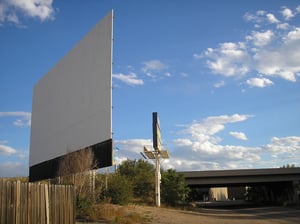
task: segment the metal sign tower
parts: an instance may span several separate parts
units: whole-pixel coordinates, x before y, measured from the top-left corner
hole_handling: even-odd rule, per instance
[[[168,150],[162,150],[162,141],[161,136],[159,118],[158,120],[157,112],[153,112],[152,114],[153,140],[153,149],[155,150],[148,150],[144,145],[144,152],[143,152],[147,157],[147,158],[155,160],[155,192],[156,206],[160,208],[160,185],[161,181],[160,164],[160,159],[163,158],[169,158],[169,154]]]

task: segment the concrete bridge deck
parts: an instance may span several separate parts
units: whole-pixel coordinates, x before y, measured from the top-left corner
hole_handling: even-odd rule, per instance
[[[191,186],[196,185],[200,187],[228,186],[249,185],[278,182],[291,182],[295,184],[299,184],[300,180],[300,168],[270,168],[268,169],[250,169],[228,170],[223,170],[201,171],[195,171],[179,172],[184,175],[185,179],[187,185]]]

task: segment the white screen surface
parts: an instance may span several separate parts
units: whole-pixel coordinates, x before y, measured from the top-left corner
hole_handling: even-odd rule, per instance
[[[111,121],[111,94],[112,52],[112,23],[113,13],[111,12],[94,27],[74,48],[51,69],[36,85],[34,89],[33,98],[30,145],[30,166],[61,156],[71,151],[75,151],[106,140],[111,138],[112,128]]]

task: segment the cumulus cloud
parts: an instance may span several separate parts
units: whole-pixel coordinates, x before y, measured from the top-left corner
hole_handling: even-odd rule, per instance
[[[128,139],[126,140],[115,140],[114,143],[118,148],[117,152],[116,150],[115,153],[115,160],[116,164],[120,164],[123,161],[129,158],[130,159],[142,158],[142,157],[139,152],[143,152],[143,147],[145,146],[149,148],[152,146],[152,140],[150,139]]]
[[[251,78],[246,81],[246,82],[249,86],[254,87],[264,88],[264,87],[273,85],[274,83],[270,80],[266,78]]]
[[[246,83],[251,86],[261,87],[262,88],[274,84],[271,80],[264,76],[272,76],[281,78],[295,83],[300,75],[300,68],[298,60],[300,57],[300,28],[289,23],[300,15],[298,8],[294,10],[284,7],[281,12],[283,22],[274,14],[261,10],[254,13],[247,13],[243,16],[246,21],[255,23],[255,29],[245,36],[244,40],[236,42],[228,42],[220,43],[214,48],[210,47],[200,54],[195,53],[193,58],[200,60],[205,60],[208,68],[214,73],[227,77],[238,77],[247,79]],[[252,73],[257,73],[262,76],[259,78],[248,78],[246,77]]]
[[[254,147],[237,145],[228,145],[222,144],[222,140],[217,136],[221,131],[225,129],[227,125],[239,122],[243,122],[253,116],[240,114],[229,115],[211,116],[206,118],[199,122],[195,121],[186,125],[180,125],[184,129],[177,133],[178,138],[175,138],[170,149],[170,159],[165,159],[161,161],[162,165],[164,169],[172,168],[179,171],[188,170],[206,170],[229,169],[279,167],[283,165],[292,163],[299,166],[300,150],[300,136],[276,137],[271,138],[268,144]],[[153,141],[149,139],[129,139],[127,140],[118,140],[114,143],[121,149],[115,153],[117,164],[127,159],[143,159],[140,153],[145,145],[150,149]],[[247,140],[247,136],[242,132],[229,132],[230,135],[241,140]]]
[[[21,25],[20,18],[24,16],[30,18],[36,18],[42,21],[50,20],[54,18],[55,11],[53,8],[52,3],[53,5],[53,0],[4,0],[0,2],[0,25],[7,23],[18,25]]]
[[[241,132],[229,132],[230,135],[240,140],[244,140],[244,141],[248,140],[247,135],[246,137],[245,133]]]
[[[283,7],[281,13],[283,17],[285,20],[289,20],[295,16],[292,10],[286,7]]]
[[[234,123],[244,121],[251,117],[251,115],[245,115],[236,114],[232,115],[228,115],[212,116],[208,117],[203,120],[199,122],[195,121],[185,130],[193,136],[196,137],[199,135],[201,136],[204,135],[213,135],[217,133],[225,128],[225,124],[232,123]]]
[[[266,16],[268,21],[271,23],[277,23],[280,21],[274,16],[276,15],[274,15],[270,13],[269,12]]]
[[[295,83],[300,73],[300,66],[298,60],[300,57],[300,28],[296,28],[283,37],[284,42],[279,46],[275,48],[271,49],[262,49],[252,56],[255,64],[255,69],[261,74],[269,76],[276,76]]]
[[[228,77],[231,76],[242,76],[247,73],[248,73],[249,69],[248,60],[249,60],[249,56],[247,52],[243,43],[237,43],[228,42],[224,43],[220,43],[218,48],[212,49],[214,48],[209,48],[204,52],[204,56],[206,60],[208,66],[214,73],[223,75]]]
[[[128,75],[120,73],[118,74],[113,74],[112,77],[121,81],[127,84],[132,86],[143,85],[144,83],[145,82],[141,79],[139,79],[135,73],[131,72],[132,73],[126,74]]]
[[[248,40],[252,41],[255,46],[260,47],[267,45],[271,42],[274,35],[274,33],[270,30],[266,30],[268,31],[262,32],[252,31],[252,34],[248,36],[246,36],[246,40]]]
[[[270,143],[265,146],[265,149],[267,149],[272,152],[277,153],[287,153],[287,152],[291,153],[295,153],[300,151],[300,137],[298,136],[290,136],[288,137],[284,137],[280,138],[278,137],[274,137],[272,138]]]
[[[0,112],[0,117],[17,117],[17,119],[12,123],[16,126],[22,127],[25,126],[30,126],[31,124],[31,113],[29,112],[17,111],[14,111],[10,112]]]

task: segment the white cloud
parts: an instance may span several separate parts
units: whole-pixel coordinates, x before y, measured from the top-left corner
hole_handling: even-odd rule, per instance
[[[203,57],[203,55],[201,54],[195,54],[197,53],[193,54],[194,59],[202,59]],[[210,49],[211,49],[211,48],[210,47]]]
[[[262,49],[253,56],[255,68],[261,74],[273,76],[277,76],[289,81],[295,82],[297,77],[300,72],[300,67],[299,63],[298,58],[300,58],[300,36],[298,36],[300,29],[296,27],[296,29],[290,32],[282,38],[286,41],[272,49]]]
[[[20,17],[25,16],[31,18],[36,18],[42,21],[50,20],[54,18],[53,0],[4,0],[0,2],[0,25],[6,23],[6,22],[11,23],[16,25],[20,25]]]
[[[246,36],[246,40],[248,40],[252,41],[255,46],[260,47],[267,45],[271,42],[274,35],[274,33],[270,30],[266,30],[268,31],[262,32],[252,31],[252,34],[248,36]]]
[[[225,85],[225,81],[222,80],[222,81],[215,83],[214,86],[215,88],[219,88]]]
[[[150,149],[152,145],[152,140],[150,139],[129,139],[125,140],[115,140],[114,142],[115,146],[119,149],[116,151],[115,152],[115,160],[116,164],[120,164],[123,161],[129,158],[129,159],[142,158],[141,154],[139,153],[143,152],[143,150],[144,146],[145,146]]]
[[[264,87],[273,85],[274,83],[270,80],[266,78],[251,78],[246,81],[246,82],[249,86],[254,87],[264,88]]]
[[[233,123],[245,121],[252,116],[246,115],[235,114],[231,115],[211,116],[206,118],[199,122],[194,122],[184,126],[185,129],[176,134],[181,136],[173,140],[173,143],[170,149],[170,159],[166,159],[161,161],[163,169],[173,168],[179,171],[188,170],[205,170],[253,168],[262,168],[279,167],[286,164],[293,164],[300,166],[299,160],[300,158],[300,137],[296,136],[281,137],[273,137],[268,144],[255,147],[251,147],[236,145],[222,145],[220,139],[216,135],[225,128],[226,125]],[[115,153],[117,164],[127,159],[140,159],[144,158],[140,154],[145,146],[151,150],[152,140],[148,139],[130,139],[126,140],[118,140],[114,143],[121,149]],[[232,136],[242,140],[247,140],[247,136],[242,132],[229,132]]]
[[[286,30],[291,26],[287,23],[279,23],[281,24],[277,24],[276,28],[279,29]]]
[[[285,20],[289,20],[295,16],[291,9],[287,8],[288,7],[283,7],[281,12],[283,17],[284,17]]]
[[[295,83],[300,75],[300,67],[298,58],[300,58],[300,27],[293,26],[286,22],[283,23],[277,19],[275,15],[261,10],[253,14],[247,12],[244,16],[245,20],[256,23],[255,27],[260,29],[250,30],[250,35],[246,35],[244,41],[219,43],[217,48],[207,48],[202,54],[194,54],[194,59],[206,60],[207,67],[211,70],[212,73],[219,74],[226,77],[230,77],[247,78],[248,85],[259,87],[265,87],[273,84],[270,79],[264,78],[254,78],[250,79],[246,76],[252,73],[258,73],[264,76],[269,76],[278,77]],[[294,13],[289,9],[285,7],[282,12],[286,19],[296,18],[300,13]],[[267,29],[264,29],[263,25],[267,25]]]
[[[275,15],[271,13],[267,13],[266,11],[260,10],[254,14],[249,12],[245,13],[243,17],[246,21],[251,22],[252,22],[256,23],[256,27],[260,27],[259,23],[260,24],[265,23],[269,23],[273,24],[281,22],[276,18],[276,16]]]
[[[199,122],[195,121],[186,128],[183,132],[185,134],[192,137],[192,144],[186,139],[180,139],[181,143],[190,143],[192,149],[196,151],[202,150],[206,151],[207,150],[211,152],[216,152],[221,149],[216,145],[222,140],[214,135],[218,133],[224,129],[226,124],[239,122],[244,121],[251,117],[250,115],[243,115],[235,114],[233,115],[228,115],[214,116],[208,117],[203,120]],[[179,143],[176,140],[175,143]]]
[[[258,11],[254,14],[253,14],[249,12],[245,13],[243,17],[246,21],[252,22],[259,23],[263,21],[263,17],[261,16],[264,16],[266,14],[265,11]]]
[[[129,85],[135,86],[138,85],[143,85],[144,83],[145,82],[141,79],[138,79],[136,74],[131,72],[127,75],[121,73],[117,74],[113,74],[112,77],[121,81]]]
[[[237,43],[228,42],[224,43],[221,43],[218,48],[212,49],[214,48],[209,48],[203,53],[206,58],[208,67],[215,73],[223,75],[228,77],[231,76],[242,76],[249,71],[249,56],[247,52],[243,43]]]
[[[268,21],[271,23],[279,23],[279,20],[274,16],[276,15],[274,15],[270,13],[269,12],[266,16]]]
[[[14,111],[12,112],[0,112],[0,117],[17,117],[19,118],[15,120],[14,123],[15,126],[30,126],[31,124],[31,113],[29,112],[18,111]]]
[[[266,145],[266,146],[264,147],[273,152],[283,153],[288,152],[295,152],[300,150],[300,137],[296,136],[290,136],[288,137],[281,137],[283,138],[274,137],[271,139],[271,143]]]
[[[0,155],[11,155],[16,153],[17,151],[17,150],[11,147],[6,145],[0,144]]]
[[[284,39],[286,42],[297,41],[299,41],[300,39],[300,27],[297,27],[293,30],[292,30],[289,32],[288,33]]]
[[[240,140],[244,140],[244,141],[248,140],[247,135],[246,137],[245,133],[241,132],[229,132],[230,135]]]
[[[150,71],[157,71],[162,70],[168,68],[168,65],[165,64],[158,60],[149,60],[151,61],[147,61],[142,63],[143,65],[142,71],[146,73]]]

